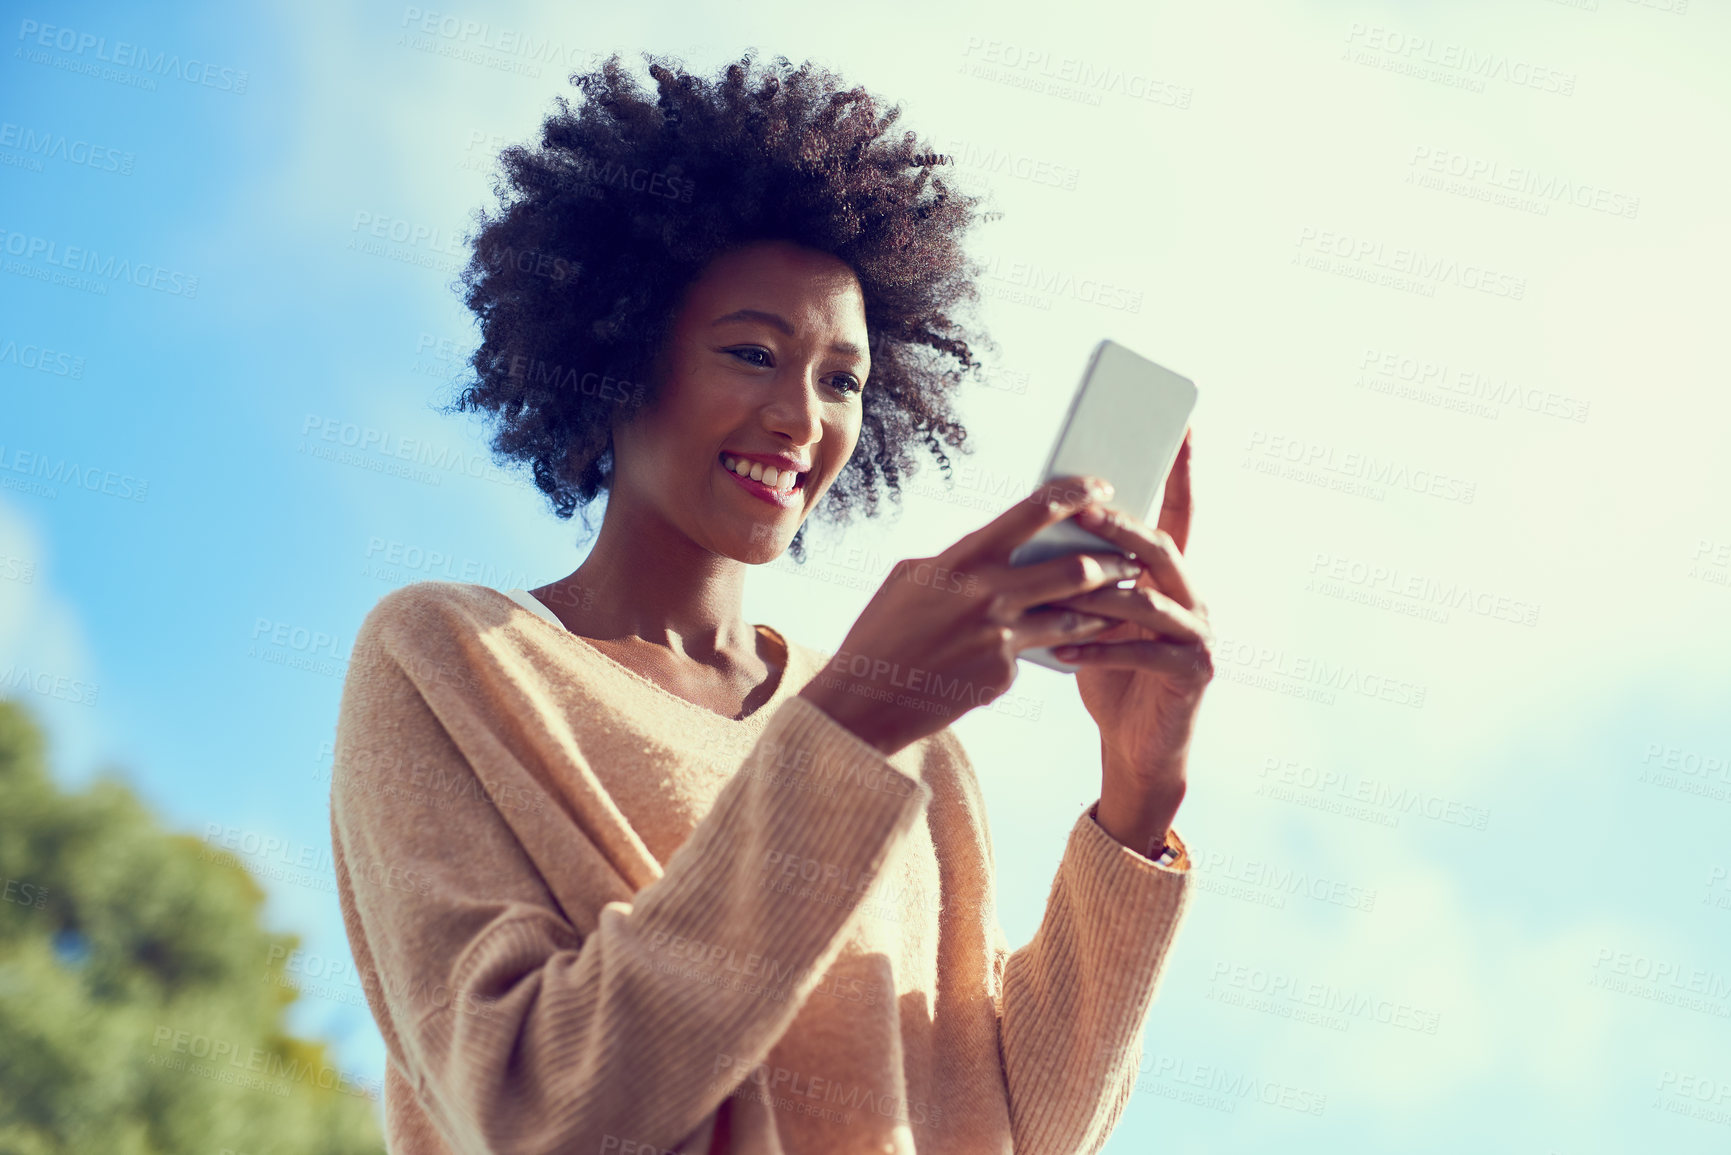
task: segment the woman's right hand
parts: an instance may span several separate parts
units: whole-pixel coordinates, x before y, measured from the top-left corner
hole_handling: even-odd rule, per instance
[[[1014,682],[1021,650],[1083,641],[1117,623],[1117,619],[1042,605],[1136,578],[1144,568],[1139,560],[1112,552],[1077,553],[1029,565],[1011,566],[1010,554],[1040,531],[1111,495],[1090,488],[1086,477],[1063,477],[1047,482],[985,526],[965,536],[937,556],[899,561],[857,620],[827,666],[799,693],[887,756],[943,728],[975,706],[990,704]]]

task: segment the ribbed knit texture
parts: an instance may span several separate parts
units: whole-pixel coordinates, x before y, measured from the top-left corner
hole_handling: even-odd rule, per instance
[[[496,589],[428,580],[386,594],[357,632],[337,722],[332,793],[333,856],[346,931],[387,1049],[386,1126],[391,1155],[518,1153],[1009,1153],[1097,1152],[1121,1115],[1134,1082],[1143,1029],[1190,892],[1189,854],[1165,868],[1115,842],[1084,810],[1071,830],[1035,938],[1011,953],[993,909],[993,858],[979,784],[958,739],[947,728],[887,758],[797,694],[829,657],[785,639],[788,661],[771,698],[743,719],[730,719],[679,698]]]

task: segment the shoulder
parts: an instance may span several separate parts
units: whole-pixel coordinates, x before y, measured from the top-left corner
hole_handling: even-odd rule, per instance
[[[383,595],[368,611],[356,632],[354,647],[357,655],[383,656],[401,663],[429,655],[451,656],[470,648],[471,641],[487,629],[501,626],[519,607],[507,596],[487,586],[454,581],[426,580],[399,587]]]
[[[428,626],[465,620],[475,621],[503,618],[512,604],[508,597],[491,588],[472,583],[438,580],[425,580],[399,587],[382,596],[369,610],[362,623],[362,631],[378,632],[404,626]]]

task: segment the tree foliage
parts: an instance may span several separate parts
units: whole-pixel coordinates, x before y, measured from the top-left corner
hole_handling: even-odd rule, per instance
[[[289,1036],[282,1021],[297,993],[281,972],[300,939],[261,927],[262,889],[239,862],[192,836],[165,831],[125,784],[106,776],[80,793],[62,791],[47,773],[43,732],[19,701],[0,701],[0,1151],[8,1155],[184,1155],[375,1154],[383,1149],[377,1121],[377,1088],[341,1075],[321,1044]]]

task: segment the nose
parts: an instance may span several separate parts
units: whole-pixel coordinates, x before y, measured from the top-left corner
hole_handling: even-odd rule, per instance
[[[794,445],[807,445],[819,439],[822,427],[823,400],[819,392],[818,369],[816,365],[794,365],[778,377],[771,395],[762,408],[762,417],[766,428],[783,435]]]

